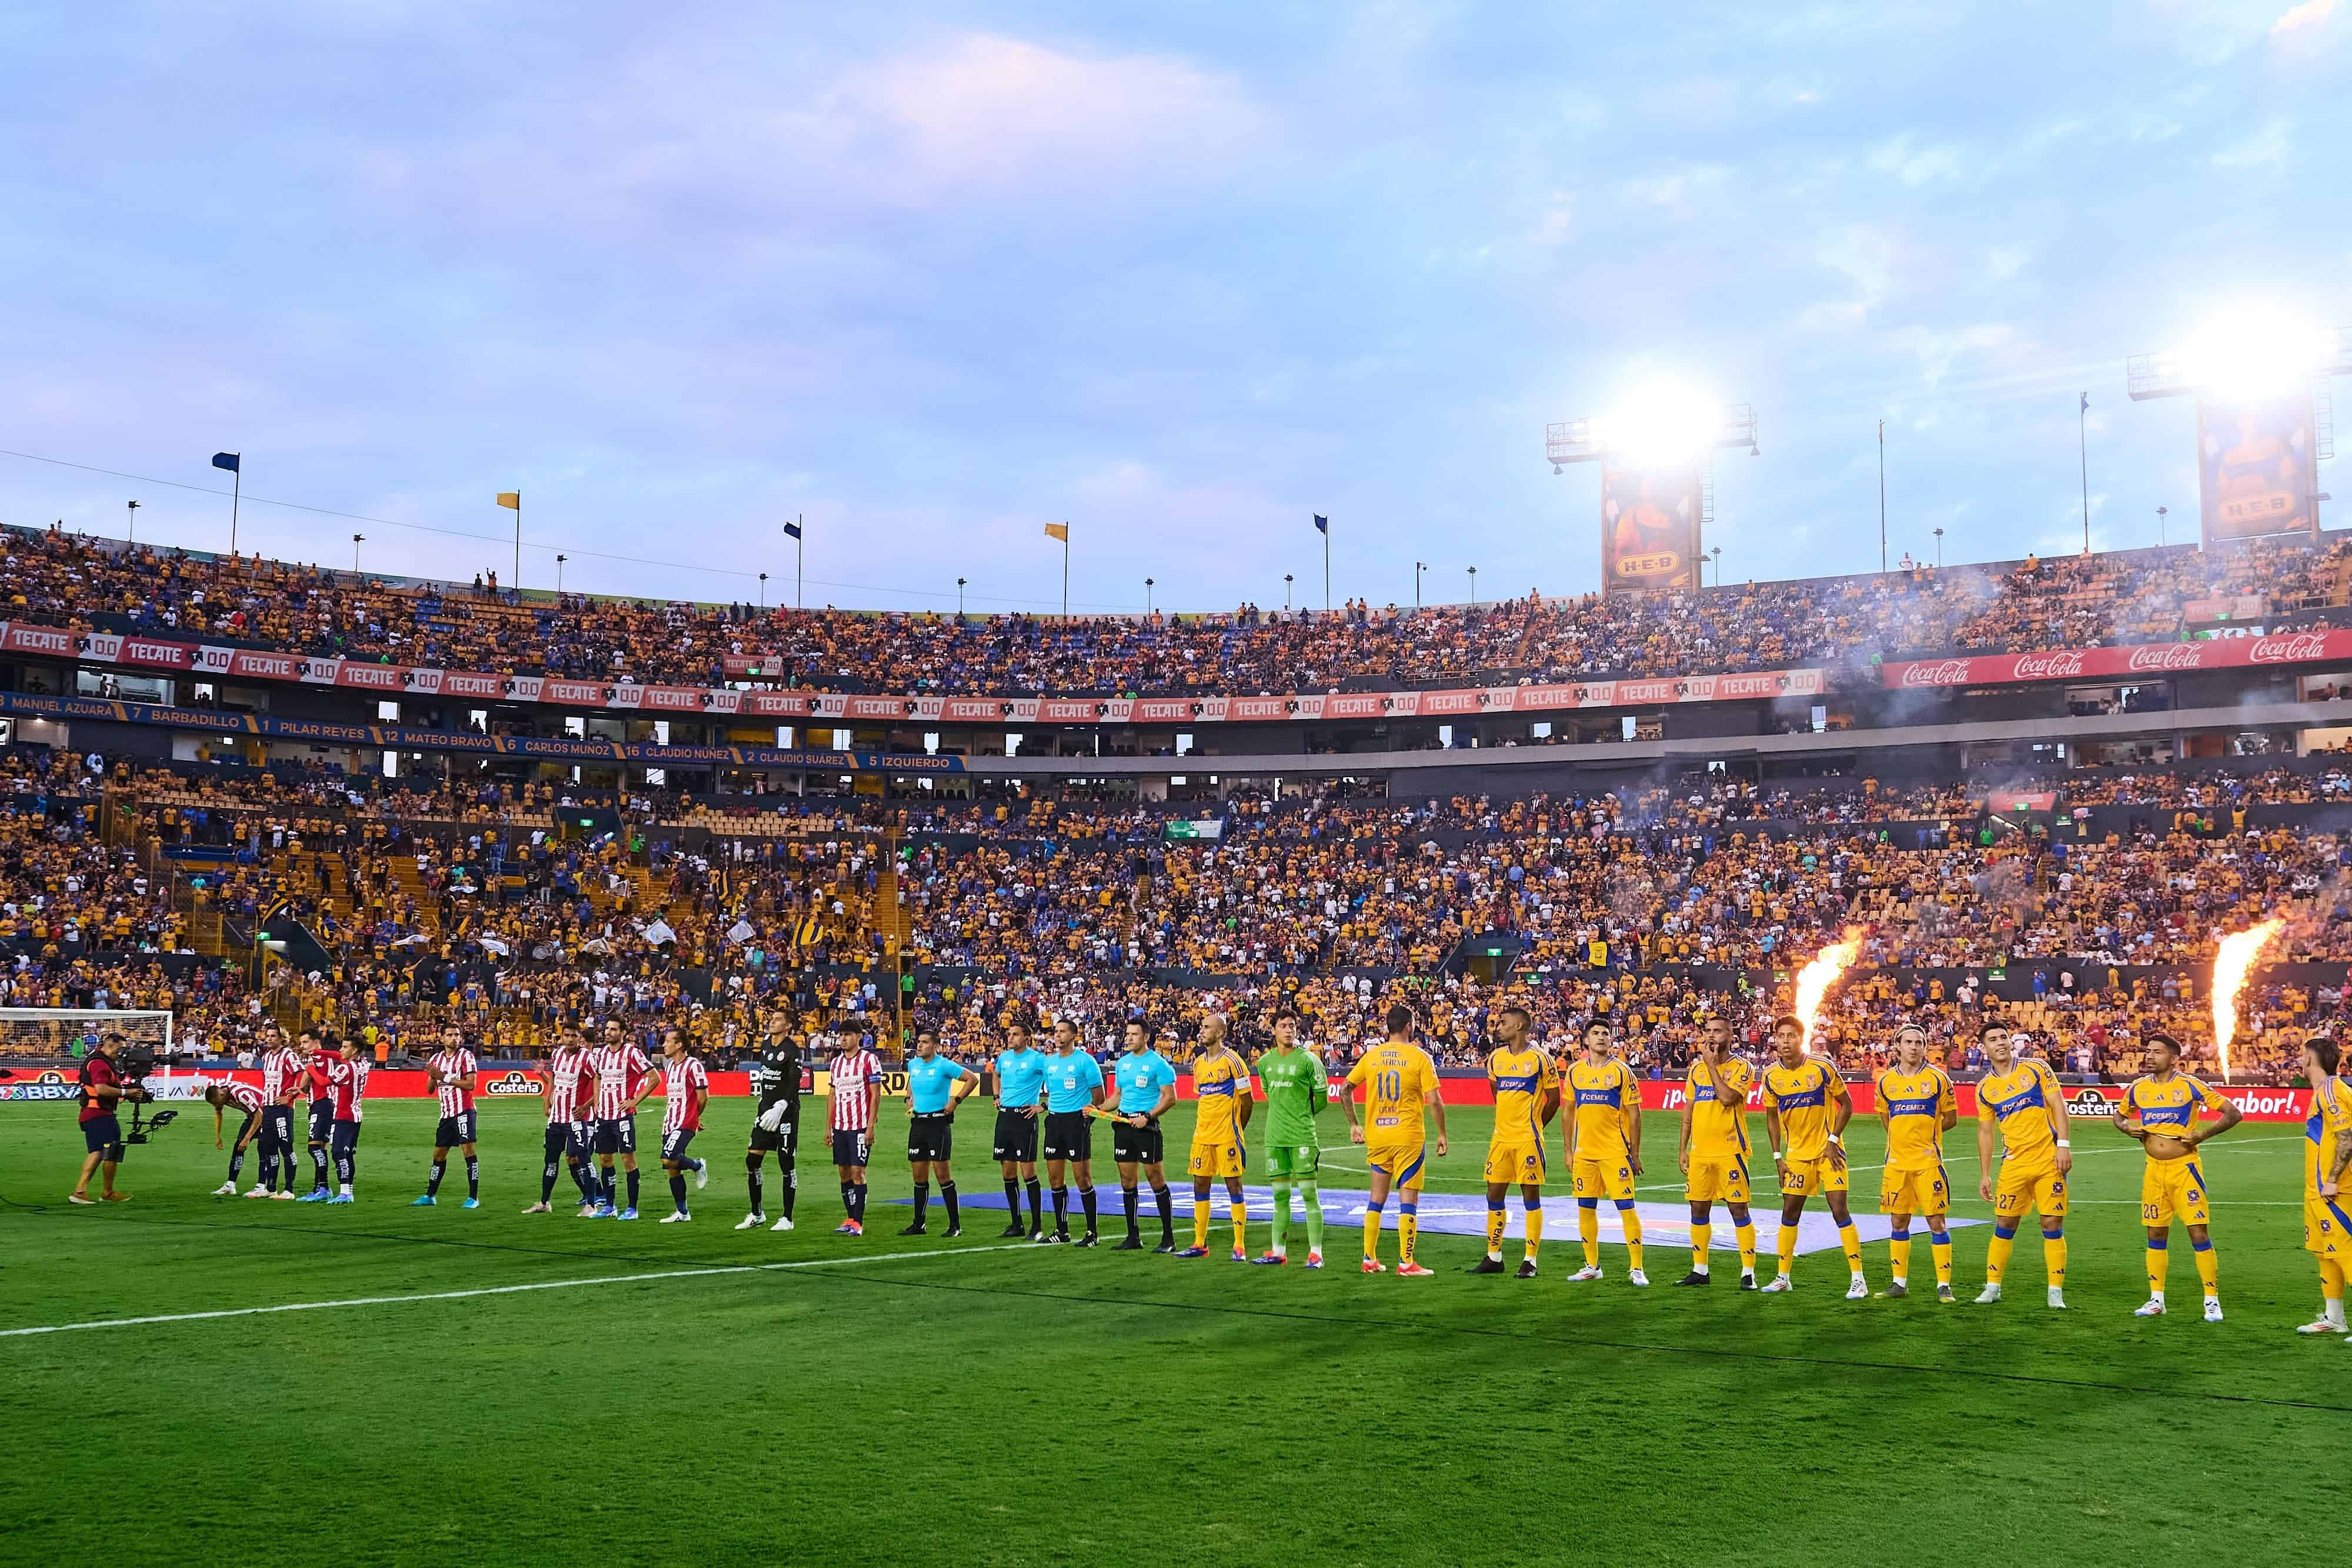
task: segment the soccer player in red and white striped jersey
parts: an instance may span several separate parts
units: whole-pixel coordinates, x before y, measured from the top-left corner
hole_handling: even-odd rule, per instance
[[[843,1047],[832,1057],[828,1071],[833,1161],[837,1166],[846,1218],[835,1233],[862,1236],[867,1193],[866,1173],[884,1072],[882,1060],[859,1039],[836,1031]]]
[[[272,1026],[266,1026],[260,1064],[263,1103],[257,1185],[245,1194],[248,1197],[294,1197],[295,1166],[293,1107],[306,1083],[303,1058]]]
[[[540,1201],[524,1213],[551,1213],[551,1197],[559,1174],[567,1165],[580,1193],[580,1206],[593,1210],[596,1193],[588,1172],[592,1137],[583,1080],[591,1053],[576,1025],[567,1023],[561,1029],[558,1044],[551,1053],[541,1092],[546,1118],[543,1149],[542,1193]]]
[[[683,1030],[672,1025],[663,1030],[662,1057],[666,1085],[661,1158],[676,1208],[672,1216],[665,1217],[663,1223],[689,1221],[685,1173],[690,1169],[696,1176],[698,1186],[708,1185],[706,1162],[688,1155],[688,1146],[698,1129],[709,1095],[709,1080],[703,1062],[688,1050]]]
[[[331,1204],[352,1204],[358,1136],[363,1114],[362,1105],[369,1067],[359,1056],[360,1041],[354,1037],[337,1041],[331,1034],[320,1035],[323,1054],[313,1069],[323,1075],[330,1110],[329,1145],[338,1186],[333,1196],[306,1195],[306,1200],[317,1199]]]
[[[635,1114],[652,1082],[651,1062],[640,1047],[628,1038],[620,1021],[606,1022],[600,1045],[589,1054],[588,1074],[593,1085],[593,1149],[597,1157],[600,1200],[594,1214],[601,1218],[636,1219],[640,1180],[635,1155]],[[614,1156],[618,1155],[626,1175],[627,1203],[617,1207]]]
[[[265,1102],[260,1089],[236,1081],[207,1081],[200,1092],[200,1098],[214,1108],[215,1115],[215,1149],[223,1148],[223,1121],[225,1110],[233,1104],[243,1113],[243,1120],[231,1155],[227,1180],[213,1193],[216,1197],[236,1196],[246,1150],[260,1124]]]
[[[427,1061],[427,1084],[436,1092],[439,1112],[427,1189],[411,1206],[434,1207],[451,1148],[460,1148],[465,1158],[468,1195],[461,1207],[470,1209],[478,1207],[478,1160],[477,1155],[475,1092],[478,1076],[478,1058],[464,1045],[461,1031],[452,1024],[441,1031],[442,1049]]]

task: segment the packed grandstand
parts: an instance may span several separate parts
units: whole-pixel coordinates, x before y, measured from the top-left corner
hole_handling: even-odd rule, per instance
[[[1881,1064],[1897,1019],[1921,1020],[1950,1069],[1970,1075],[1981,1020],[2013,1019],[2070,1075],[2128,1078],[2141,1030],[2168,1026],[2216,1072],[2204,989],[2217,936],[2276,914],[2289,922],[2248,992],[2234,1081],[2285,1082],[2305,1033],[2346,1003],[2352,789],[2334,696],[2352,656],[2320,634],[2352,622],[2352,541],[2146,551],[1605,598],[1079,620],[881,614],[517,594],[492,580],[430,584],[9,529],[0,683],[9,742],[0,758],[0,1006],[173,1008],[183,1051],[249,1054],[265,1020],[358,1032],[388,1062],[452,1019],[499,1057],[533,1056],[565,1019],[683,1020],[721,1064],[747,1051],[763,1009],[860,1024],[887,1054],[923,1026],[977,1053],[1014,1017],[1142,1021],[1188,1048],[1213,1010],[1252,1037],[1287,1005],[1334,1061],[1375,1042],[1389,1001],[1412,1000],[1442,1061],[1473,1061],[1501,1004],[1528,1006],[1548,1037],[1597,1016],[1621,1023],[1637,1071],[1678,1074],[1704,1019],[1727,1013],[1755,1052],[1797,965],[1852,931],[1861,957],[1824,1014],[1821,1045],[1856,1074]],[[824,731],[742,726],[746,707],[648,719],[615,694],[662,684],[755,695],[866,693],[1150,697],[1661,679],[1811,666],[1828,673],[1794,715],[1777,691],[1693,725],[1649,702],[1578,703],[1597,729],[1475,710],[1462,722],[1271,723],[1203,746],[1103,709],[1023,749],[1000,722],[951,725],[936,707]],[[496,695],[319,678],[310,662],[497,675]],[[1882,670],[1955,662],[1927,736]],[[2046,667],[1977,687],[1979,657],[2055,653]],[[575,706],[510,683],[533,677],[600,683]],[[2090,715],[2111,721],[2106,744],[2047,739]],[[2105,678],[2090,649],[2158,650]],[[2294,711],[2252,725],[2229,714],[2282,701]]]

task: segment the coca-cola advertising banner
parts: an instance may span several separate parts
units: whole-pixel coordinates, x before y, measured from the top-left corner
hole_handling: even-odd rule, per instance
[[[2321,631],[2271,636],[2242,637],[1882,664],[1881,684],[1892,689],[1916,689],[2082,679],[2153,679],[2194,672],[2352,660],[2352,631]]]
[[[329,685],[385,696],[462,697],[669,716],[727,716],[777,720],[999,725],[1171,725],[1457,717],[1817,696],[1828,690],[1829,672],[1817,668],[1428,691],[1149,697],[901,695],[698,688],[448,670],[196,644],[0,622],[0,651],[187,673],[206,678]],[[724,666],[730,675],[756,676],[758,660],[730,657]]]

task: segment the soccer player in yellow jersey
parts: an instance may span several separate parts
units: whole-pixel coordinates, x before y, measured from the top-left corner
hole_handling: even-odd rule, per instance
[[[1746,1099],[1754,1080],[1751,1068],[1733,1053],[1733,1031],[1727,1017],[1718,1013],[1707,1019],[1687,1075],[1679,1143],[1679,1163],[1687,1178],[1686,1197],[1691,1207],[1693,1270],[1676,1284],[1692,1288],[1709,1284],[1713,1205],[1719,1197],[1725,1204],[1737,1230],[1741,1267],[1740,1290],[1755,1291],[1756,1234],[1749,1208],[1748,1141],[1745,1130]]]
[[[2205,1140],[2235,1125],[2243,1117],[2242,1109],[2198,1079],[2176,1071],[2180,1048],[2176,1040],[2163,1034],[2147,1034],[2143,1040],[2144,1060],[2151,1071],[2130,1084],[2112,1118],[2116,1128],[2141,1142],[2148,1159],[2143,1174],[2142,1215],[2147,1239],[2150,1299],[2134,1312],[2142,1318],[2165,1314],[2169,1224],[2176,1214],[2187,1228],[2204,1294],[2204,1317],[2209,1322],[2224,1321],[2218,1291],[2218,1263],[2210,1237],[2209,1189],[2194,1150]],[[2217,1120],[2201,1129],[2195,1124],[2200,1111],[2210,1112]]]
[[[1991,1070],[1977,1084],[1979,1109],[1979,1196],[1995,1206],[1994,1229],[1988,1254],[1986,1284],[1977,1300],[1979,1305],[1999,1302],[2019,1220],[2029,1208],[2039,1212],[2043,1238],[2049,1307],[2062,1311],[2067,1257],[2063,1226],[2069,1204],[2065,1179],[2073,1166],[2064,1093],[2046,1062],[2020,1053],[2032,1043],[2030,1035],[1987,1023],[1979,1035]],[[1997,1130],[2003,1146],[1996,1190],[1994,1151]]]
[[[1763,1074],[1762,1103],[1783,1201],[1777,1244],[1778,1270],[1775,1279],[1762,1288],[1766,1293],[1790,1291],[1803,1207],[1809,1195],[1820,1191],[1835,1222],[1850,1273],[1849,1300],[1865,1299],[1868,1293],[1858,1232],[1848,1211],[1849,1176],[1842,1134],[1852,1115],[1852,1099],[1838,1069],[1804,1052],[1804,1029],[1798,1018],[1784,1015],[1774,1021],[1773,1040],[1778,1061]]]
[[[2305,1125],[2305,1247],[2318,1258],[2324,1302],[2320,1318],[2298,1327],[2299,1333],[2347,1333],[2344,1302],[2347,1272],[2352,1270],[2352,1207],[2347,1206],[2342,1189],[2347,1166],[2352,1166],[2352,1087],[2336,1075],[2342,1064],[2338,1044],[2328,1038],[2306,1040],[2304,1053],[2306,1078],[2312,1086],[2311,1110]]]
[[[1650,1283],[1643,1270],[1643,1229],[1633,1199],[1633,1178],[1643,1172],[1639,1148],[1641,1107],[1638,1080],[1617,1054],[1612,1028],[1597,1019],[1585,1026],[1582,1036],[1585,1059],[1571,1065],[1564,1076],[1563,1098],[1573,1103],[1573,1113],[1565,1118],[1564,1149],[1571,1175],[1585,1264],[1570,1280],[1578,1281],[1601,1281],[1599,1202],[1605,1197],[1616,1205],[1629,1252],[1629,1283],[1643,1288]]]
[[[1524,1255],[1517,1274],[1521,1280],[1536,1277],[1542,1227],[1541,1194],[1544,1176],[1544,1133],[1559,1103],[1559,1075],[1548,1054],[1530,1041],[1531,1017],[1526,1009],[1509,1005],[1495,1016],[1496,1044],[1486,1064],[1495,1103],[1495,1124],[1486,1162],[1487,1223],[1486,1256],[1468,1271],[1476,1275],[1505,1272],[1502,1254],[1508,1186],[1516,1182],[1521,1187],[1526,1226]]]
[[[1402,1003],[1390,1006],[1384,1018],[1389,1039],[1366,1052],[1348,1074],[1349,1092],[1340,1101],[1349,1124],[1351,1142],[1366,1145],[1370,1187],[1364,1218],[1362,1273],[1386,1272],[1378,1252],[1383,1205],[1391,1189],[1399,1193],[1400,1276],[1426,1277],[1433,1273],[1415,1260],[1418,1202],[1427,1152],[1423,1114],[1424,1104],[1435,1113],[1437,1126],[1436,1152],[1442,1158],[1448,1151],[1445,1118],[1434,1062],[1412,1039],[1412,1010]],[[1352,1091],[1360,1085],[1365,1091],[1365,1117],[1358,1122]]]
[[[1927,1060],[1927,1033],[1916,1024],[1906,1024],[1896,1032],[1895,1061],[1879,1073],[1874,1086],[1885,1135],[1886,1160],[1882,1176],[1879,1210],[1889,1217],[1891,1283],[1883,1297],[1906,1298],[1911,1249],[1910,1225],[1914,1214],[1924,1216],[1929,1231],[1938,1303],[1953,1302],[1951,1243],[1948,1227],[1951,1191],[1942,1155],[1941,1134],[1958,1122],[1955,1085],[1942,1069]]]
[[[1210,1015],[1202,1022],[1199,1047],[1192,1069],[1196,1097],[1196,1116],[1188,1166],[1193,1186],[1194,1225],[1192,1246],[1178,1255],[1188,1258],[1205,1257],[1213,1208],[1212,1183],[1222,1178],[1230,1201],[1234,1258],[1245,1258],[1246,1206],[1242,1182],[1245,1163],[1244,1135],[1254,1108],[1248,1064],[1226,1043],[1228,1023],[1223,1016]]]

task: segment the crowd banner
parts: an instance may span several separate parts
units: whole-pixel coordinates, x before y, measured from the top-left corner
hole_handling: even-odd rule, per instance
[[[1891,689],[1923,689],[2065,680],[2166,676],[2204,671],[2352,660],[2352,630],[2326,630],[2276,635],[2215,638],[2191,641],[1885,663],[1879,666],[1881,685]]]

